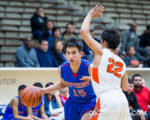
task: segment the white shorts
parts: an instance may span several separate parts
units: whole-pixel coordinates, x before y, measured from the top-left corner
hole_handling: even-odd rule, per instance
[[[123,92],[118,90],[112,90],[114,91],[110,91],[100,94],[102,95],[97,96],[97,103],[94,111],[90,120],[132,120],[130,115],[128,102]]]

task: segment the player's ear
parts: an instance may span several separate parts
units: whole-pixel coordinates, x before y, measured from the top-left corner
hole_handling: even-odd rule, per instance
[[[80,53],[80,57],[83,57],[84,53],[82,50]]]
[[[107,48],[108,46],[108,42],[104,40],[103,42],[103,46]]]

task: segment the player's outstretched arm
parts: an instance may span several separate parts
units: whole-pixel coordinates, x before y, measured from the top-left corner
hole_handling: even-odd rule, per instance
[[[92,19],[95,18],[100,17],[103,11],[104,11],[104,7],[102,6],[97,5],[96,7],[89,11],[89,12],[85,18],[82,24],[80,31],[80,33],[83,39],[86,43],[92,50],[95,54],[99,54],[102,55],[102,46],[96,41],[95,41],[91,35],[89,29],[90,31],[90,24]]]
[[[61,80],[57,83],[53,85],[46,88],[42,88],[40,89],[44,94],[54,91],[56,91],[65,87],[67,87],[67,86],[64,80],[61,78]],[[58,71],[60,75],[61,68],[59,66]]]

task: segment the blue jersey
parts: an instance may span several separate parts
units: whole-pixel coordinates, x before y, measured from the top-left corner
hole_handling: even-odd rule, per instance
[[[69,89],[70,98],[75,102],[80,103],[84,103],[96,97],[96,96],[92,87],[91,81],[87,82],[86,82],[82,80],[79,79],[83,77],[81,76],[89,76],[88,69],[90,64],[91,63],[86,60],[82,59],[81,58],[81,62],[78,72],[75,74],[72,72],[69,62],[65,62],[65,63],[61,65],[61,79],[62,77],[67,84]]]
[[[21,103],[19,96],[16,96],[16,97],[18,100],[18,114],[21,116],[27,116],[26,108],[27,107],[22,104]],[[10,119],[8,117],[13,115],[13,111],[11,107],[9,105],[9,103],[4,114],[3,119]]]
[[[33,108],[32,109],[32,113],[34,116],[38,116],[42,105],[43,103],[43,98],[41,102],[38,106],[37,106]]]

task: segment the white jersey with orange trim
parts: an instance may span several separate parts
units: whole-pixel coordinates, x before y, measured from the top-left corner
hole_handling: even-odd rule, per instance
[[[104,48],[106,49],[103,49],[103,56],[102,56],[100,64],[98,68],[92,68],[92,83],[94,87],[94,90],[97,96],[102,93],[108,91],[115,89],[120,91],[121,90],[120,85],[121,87],[121,78],[124,74],[126,70],[126,66],[122,59],[118,56],[113,53],[108,49]]]
[[[122,59],[118,56],[113,53],[108,49],[103,49],[103,55],[101,59],[100,64],[98,68],[92,68],[92,82],[93,88],[97,97],[97,103],[93,114],[90,120],[131,120],[130,114],[129,111],[129,106],[126,98],[124,94],[121,89],[121,78],[124,74],[126,70],[126,66]]]

